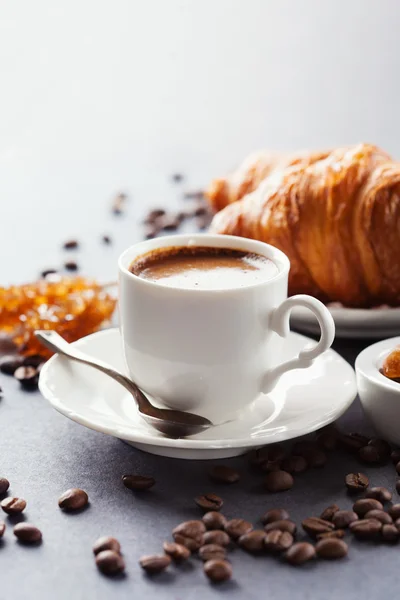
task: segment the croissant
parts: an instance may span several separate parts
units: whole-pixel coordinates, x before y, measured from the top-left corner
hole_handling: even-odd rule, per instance
[[[229,205],[215,216],[211,225],[211,232],[242,236],[267,242],[281,249],[290,258],[289,294],[309,293],[326,302],[339,302],[348,307],[370,307],[386,304],[393,306],[400,306],[400,164],[393,161],[389,155],[373,145],[361,144],[356,146],[335,149],[319,160],[274,171],[251,193],[240,200]]]

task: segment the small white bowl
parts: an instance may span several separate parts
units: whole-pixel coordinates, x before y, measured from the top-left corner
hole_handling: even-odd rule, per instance
[[[368,347],[359,354],[355,363],[357,386],[361,402],[366,415],[371,422],[380,437],[395,444],[400,445],[400,384],[387,378],[380,372],[384,359],[396,346],[400,345],[400,336],[383,340]]]

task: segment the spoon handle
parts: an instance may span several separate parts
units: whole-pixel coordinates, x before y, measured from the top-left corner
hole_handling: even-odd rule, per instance
[[[63,337],[53,330],[38,330],[34,332],[36,337],[44,346],[57,353],[65,356],[73,360],[95,368],[109,376],[125,387],[134,397],[138,405],[140,411],[152,409],[151,404],[135,383],[103,361],[94,358],[77,349],[66,341]]]

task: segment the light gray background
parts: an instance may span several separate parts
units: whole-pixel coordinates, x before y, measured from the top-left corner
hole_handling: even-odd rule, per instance
[[[202,186],[253,150],[264,147],[290,150],[371,141],[400,157],[398,108],[400,103],[399,4],[396,0],[284,0],[122,1],[71,0],[66,2],[17,0],[0,4],[0,128],[1,284],[32,280],[42,268],[59,265],[62,260],[61,241],[72,236],[84,241],[82,250],[76,255],[84,273],[108,281],[116,277],[116,258],[123,248],[141,238],[137,223],[149,206],[178,203],[182,188]],[[136,564],[142,552],[157,551],[175,522],[197,515],[191,497],[214,488],[225,497],[227,515],[255,518],[271,505],[281,504],[291,509],[297,519],[319,511],[334,499],[349,507],[350,501],[343,493],[343,475],[358,466],[338,454],[324,471],[309,473],[298,479],[294,491],[275,498],[255,492],[255,478],[247,474],[239,484],[226,490],[208,484],[206,464],[168,460],[140,454],[116,440],[79,427],[52,411],[38,394],[20,393],[15,382],[3,376],[4,399],[0,401],[0,474],[10,477],[13,492],[28,499],[27,518],[42,528],[45,542],[40,548],[20,548],[9,533],[0,548],[0,599],[55,598],[163,597],[167,599],[232,597],[237,598],[373,598],[395,592],[398,549],[352,545],[349,560],[334,564],[319,564],[303,570],[293,570],[274,561],[233,554],[235,581],[218,591],[208,586],[199,568],[148,582]],[[122,542],[127,564],[127,578],[109,581],[95,571],[90,546],[99,534],[115,534]],[[62,515],[55,504],[62,490],[75,485],[86,488],[92,500],[90,509],[76,516]],[[121,474],[131,471],[155,474],[158,487],[143,497],[132,496],[120,483]],[[131,194],[126,218],[110,217],[109,200],[118,189]],[[394,469],[368,469],[374,484],[394,485]],[[349,429],[364,427],[357,404],[343,419]],[[337,347],[351,362],[363,345],[355,343],[337,343]],[[173,186],[168,179],[175,170],[186,174],[185,186]],[[112,248],[101,247],[98,237],[107,232],[115,239]],[[244,459],[232,462],[245,471]]]

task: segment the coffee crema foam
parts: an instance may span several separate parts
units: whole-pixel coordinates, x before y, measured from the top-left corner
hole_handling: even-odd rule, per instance
[[[238,249],[201,246],[176,246],[156,249],[140,256],[131,263],[130,271],[140,278],[169,287],[186,289],[215,290],[241,288],[269,280],[278,274],[278,268],[272,260],[259,254]]]

